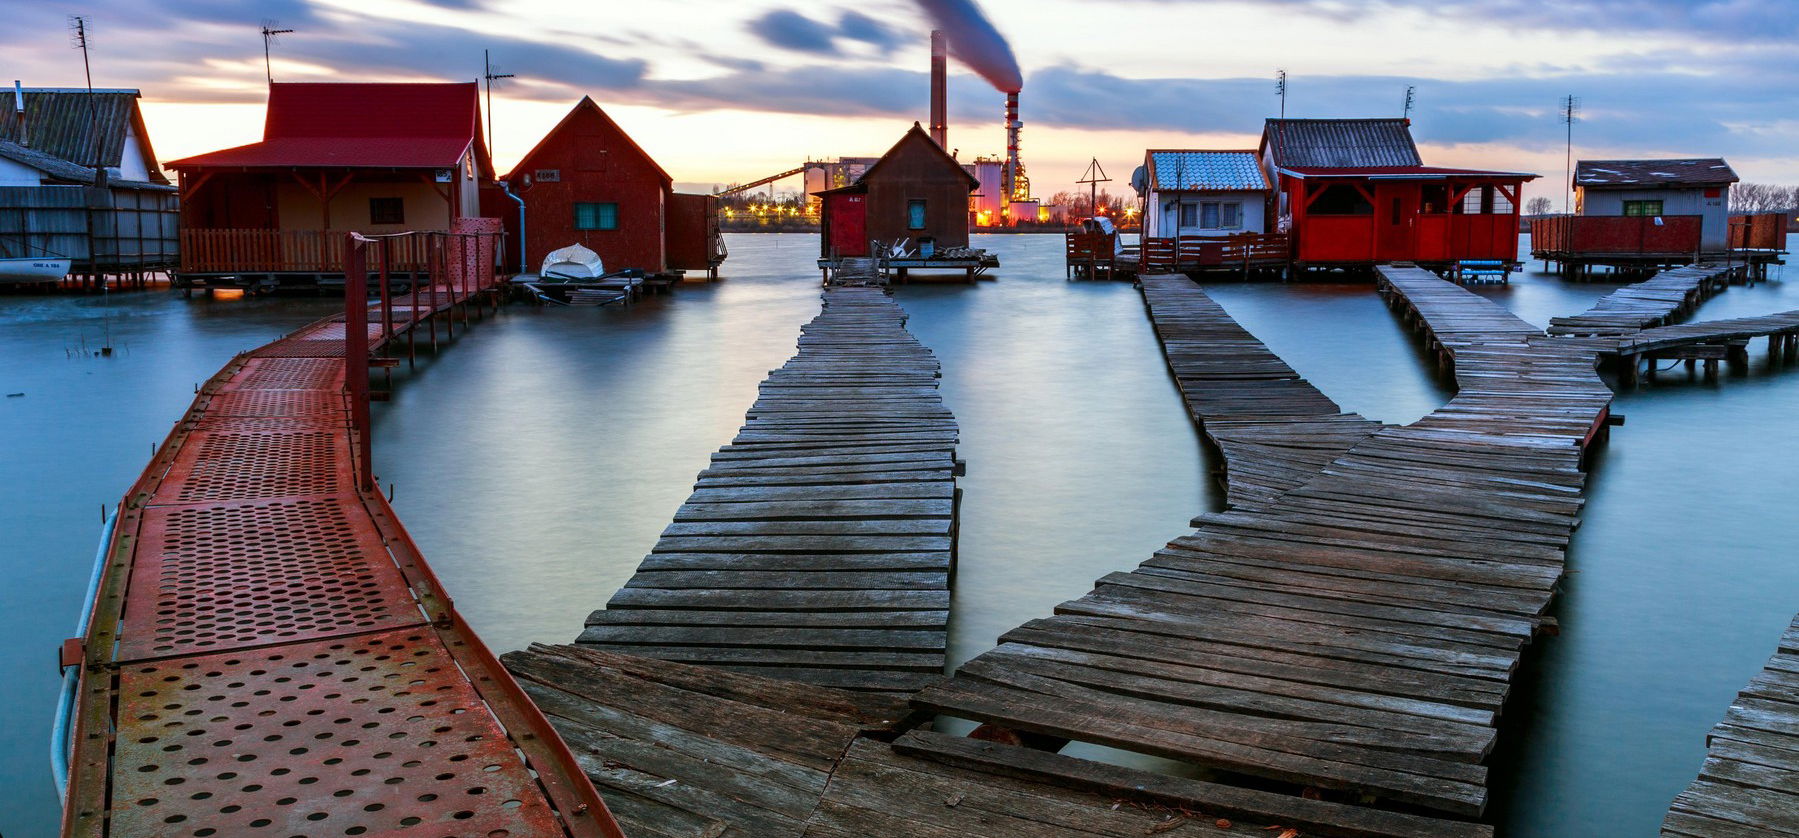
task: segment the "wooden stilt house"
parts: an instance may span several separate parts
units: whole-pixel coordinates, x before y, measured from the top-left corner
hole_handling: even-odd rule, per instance
[[[1276,190],[1278,230],[1290,234],[1294,267],[1352,267],[1402,261],[1449,268],[1466,261],[1502,261],[1508,265],[1517,260],[1521,185],[1538,176],[1530,173],[1445,168],[1424,165],[1411,135],[1409,119],[1269,119],[1258,150]]]
[[[577,243],[597,252],[607,270],[638,268],[652,274],[699,269],[713,275],[727,256],[718,223],[717,198],[673,192],[671,176],[590,98],[585,96],[519,163],[505,179],[512,192],[524,202],[525,272],[534,272],[549,252]],[[504,216],[511,228],[519,224],[516,212]]]
[[[927,241],[932,251],[964,247],[969,243],[969,199],[980,184],[916,122],[904,136],[851,185],[815,193],[821,195],[821,258],[828,259],[871,255],[871,241],[886,245],[902,243],[915,251],[924,251]]]
[[[182,238],[179,284],[235,287],[309,286],[342,280],[345,232],[462,231],[481,216],[482,189],[493,183],[493,169],[480,130],[478,87],[472,83],[275,83],[270,86],[263,141],[167,163],[180,174]],[[425,270],[422,263],[400,265],[411,273]]]
[[[141,283],[149,273],[174,268],[177,246],[177,194],[157,163],[138,104],[139,92],[131,89],[19,88],[0,96],[7,107],[0,107],[0,258],[68,258],[74,281],[92,284],[109,279]]]

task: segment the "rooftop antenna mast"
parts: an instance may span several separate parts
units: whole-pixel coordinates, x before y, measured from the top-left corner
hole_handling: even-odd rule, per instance
[[[1409,115],[1415,104],[1415,91],[1416,89],[1414,85],[1408,85],[1405,92],[1403,111],[1402,116],[1409,121]]]
[[[1580,99],[1569,93],[1561,102],[1561,119],[1566,126],[1566,150],[1564,188],[1564,214],[1571,214],[1572,174],[1572,127],[1579,118]]]
[[[1095,156],[1080,179],[1075,182],[1090,184],[1090,211],[1093,215],[1098,216],[1097,193],[1097,184],[1101,182],[1108,182],[1112,180],[1106,175]]]
[[[293,29],[278,28],[278,21],[264,19],[260,27],[265,53],[265,75],[269,84],[272,84],[271,44],[277,40],[279,35],[295,33]]]
[[[486,86],[486,101],[488,128],[487,137],[487,150],[490,158],[494,151],[493,112],[492,103],[492,90],[494,81],[502,79],[514,78],[514,74],[497,72],[498,68],[491,63],[488,50],[484,49],[484,78]]]
[[[1285,116],[1285,108],[1287,93],[1287,72],[1283,69],[1277,69],[1276,80],[1276,91],[1280,101],[1280,116],[1283,120]]]
[[[93,186],[102,189],[107,181],[100,157],[101,132],[98,127],[98,105],[94,98],[89,51],[89,42],[84,15],[71,15],[68,19],[73,45],[82,51],[90,122],[90,132],[94,138],[94,144],[91,149],[90,166],[94,173]],[[104,276],[96,270],[96,255],[93,251],[93,218],[90,210],[85,213],[89,246],[88,266],[91,276],[97,278],[103,295],[103,340],[101,355],[110,357],[113,353],[110,330],[109,286]]]

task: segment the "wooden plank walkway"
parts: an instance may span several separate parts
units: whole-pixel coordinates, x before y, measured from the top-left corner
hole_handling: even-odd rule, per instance
[[[1263,778],[1289,790],[1323,789],[1327,799],[1358,800],[1363,796],[1465,816],[1478,815],[1486,803],[1486,758],[1520,652],[1542,622],[1581,503],[1580,451],[1602,425],[1611,393],[1596,376],[1592,349],[1558,344],[1490,302],[1422,271],[1383,270],[1383,287],[1455,367],[1461,390],[1448,406],[1411,426],[1380,429],[1324,467],[1316,477],[1265,503],[1202,518],[1197,532],[1174,541],[1135,571],[1108,575],[1091,593],[1005,635],[999,647],[970,661],[950,680],[924,689],[914,701],[925,710],[980,721],[997,734],[1101,744]]]
[[[802,330],[798,353],[768,377],[737,438],[715,454],[689,499],[626,586],[590,618],[578,641],[632,654],[853,689],[911,691],[942,675],[956,532],[956,423],[937,392],[938,360],[904,329],[905,312],[880,288],[827,289],[822,312]]]
[[[1799,616],[1782,636],[1775,654],[1737,697],[1722,720],[1707,736],[1708,754],[1694,782],[1674,800],[1662,826],[1661,835],[1685,838],[1746,838],[1750,836],[1799,835]]]
[[[346,365],[368,362],[346,356],[342,317],[319,321],[259,350],[240,355],[208,381],[121,506],[88,635],[81,647],[79,701],[64,834],[81,836],[363,834],[620,835],[597,794],[548,723],[460,618],[377,488],[363,486],[354,462],[360,440],[345,393]],[[383,304],[372,305],[370,343],[377,347],[443,316],[444,325],[494,288],[484,281],[430,290],[391,321]]]
[[[1690,315],[1700,304],[1729,286],[1734,275],[1744,271],[1743,266],[1689,265],[1684,267],[1662,271],[1645,281],[1625,286],[1601,298],[1586,311],[1576,315],[1553,318],[1547,334],[1561,337],[1623,336],[1653,327],[1667,324]]]
[[[1789,350],[1794,338],[1799,335],[1799,310],[1764,315],[1688,323],[1648,329],[1618,340],[1615,351],[1624,355],[1645,354],[1685,346],[1747,340],[1758,337],[1779,337]]]
[[[1313,477],[1324,466],[1380,427],[1379,423],[1342,410],[1233,319],[1192,280],[1181,274],[1154,274],[1138,278],[1147,310],[1190,415],[1223,455],[1228,504],[1232,506],[1266,502]]]
[[[506,655],[503,661],[569,744],[630,838],[773,838],[799,835],[846,751],[861,734],[892,736],[911,712],[903,700],[874,693],[846,691],[608,652],[592,646],[539,646]]]

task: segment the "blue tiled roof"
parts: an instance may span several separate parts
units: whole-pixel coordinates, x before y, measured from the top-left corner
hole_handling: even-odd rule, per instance
[[[1160,191],[1188,191],[1265,190],[1269,188],[1255,151],[1196,151],[1162,150],[1149,152],[1153,188]]]

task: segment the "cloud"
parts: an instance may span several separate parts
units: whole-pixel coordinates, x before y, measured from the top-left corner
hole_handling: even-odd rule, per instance
[[[837,30],[830,25],[817,21],[790,9],[776,9],[746,23],[749,31],[771,45],[794,51],[824,55],[834,55],[838,53],[836,42]]]
[[[855,10],[845,10],[835,25],[790,9],[775,9],[747,22],[744,28],[766,43],[787,50],[819,56],[839,56],[844,54],[842,40],[871,45],[880,56],[888,55],[910,36],[907,32]]]
[[[1781,41],[1799,36],[1799,4],[1788,0],[1560,0],[1551,3],[1540,0],[1260,0],[1257,5],[1277,4],[1319,16],[1339,20],[1361,19],[1405,8],[1433,15],[1452,15],[1485,24],[1516,30],[1576,30],[1608,33],[1631,32],[1668,32],[1722,41],[1726,40]],[[1172,3],[1213,2],[1217,0],[1151,0]]]

